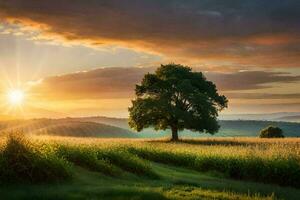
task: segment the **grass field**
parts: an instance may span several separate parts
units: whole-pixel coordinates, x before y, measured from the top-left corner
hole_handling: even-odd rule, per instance
[[[255,139],[251,138],[205,139],[186,140],[176,143],[172,143],[166,140],[103,139],[60,137],[48,137],[38,136],[25,138],[19,135],[13,135],[7,141],[4,137],[1,141],[0,180],[2,184],[0,188],[1,196],[6,199],[153,199],[300,199],[300,139]]]

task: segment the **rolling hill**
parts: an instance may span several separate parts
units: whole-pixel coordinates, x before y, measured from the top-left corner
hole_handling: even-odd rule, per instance
[[[277,126],[283,129],[285,136],[292,137],[300,137],[300,123],[289,122],[275,121],[250,120],[220,120],[219,122],[221,127],[218,133],[215,134],[214,137],[256,137],[260,130],[270,125]],[[124,129],[130,130],[130,127],[128,125],[128,119],[124,118],[113,118],[103,117],[99,116],[99,117],[75,118],[70,118],[71,120],[87,122],[88,121],[116,126],[120,127]],[[169,131],[155,131],[149,128],[144,130],[137,134],[137,137],[146,138],[152,138],[165,137],[169,135]],[[200,134],[185,130],[179,134],[185,137],[211,137],[211,134]]]
[[[248,136],[250,137],[257,136],[260,130],[266,127],[271,125],[280,127],[284,132],[284,135],[288,137],[299,137],[300,135],[300,123],[287,122],[277,121],[268,121],[248,120],[223,120],[219,122],[221,127],[219,131],[215,136]]]
[[[300,116],[300,113],[298,112],[277,112],[275,113],[256,114],[221,114],[219,117],[220,120],[254,120],[258,121],[262,120],[273,121],[290,121],[288,120],[283,120],[286,118],[284,117],[295,116],[297,115]]]
[[[277,120],[282,121],[296,122],[300,122],[300,115],[295,115],[291,116],[288,116],[277,118]]]
[[[126,138],[130,138],[135,137],[135,134],[129,130],[120,128],[121,127],[116,127],[111,125],[92,122],[71,120],[67,118],[63,119],[42,119],[20,120],[4,121],[0,122],[0,132],[4,133],[17,132],[22,132],[26,134],[43,135],[69,136],[82,137],[103,137]]]
[[[163,131],[155,131],[150,128],[148,128],[139,133],[132,131],[128,125],[128,119],[124,118],[111,118],[98,116],[100,117],[67,118],[57,119],[42,119],[18,120],[0,121],[0,132],[5,133],[20,131],[28,134],[41,135],[70,136],[79,137],[126,138],[156,138],[167,137],[171,134],[169,130]],[[273,121],[243,120],[220,120],[219,122],[221,127],[218,133],[214,134],[215,135],[197,133],[185,130],[179,134],[182,137],[256,137],[260,130],[270,125],[278,126],[283,129],[285,137],[300,137],[300,123],[291,122]]]

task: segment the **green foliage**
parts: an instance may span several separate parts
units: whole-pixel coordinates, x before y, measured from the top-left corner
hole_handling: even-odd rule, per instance
[[[32,183],[48,182],[59,181],[65,180],[71,178],[72,174],[70,164],[63,159],[56,156],[50,148],[38,146],[35,146],[31,143],[21,134],[12,134],[8,136],[7,144],[4,149],[1,153],[0,168],[0,182],[4,184],[8,182],[19,183],[25,182]]]
[[[122,148],[114,148],[106,149],[100,148],[102,149],[98,149],[97,156],[101,159],[105,159],[112,163],[113,164],[121,168],[126,171],[139,175],[146,176],[153,178],[158,178],[158,176],[153,172],[151,168],[150,163],[145,160],[140,159],[139,157],[133,154],[129,153],[126,149]]]
[[[270,126],[262,130],[261,131],[259,137],[262,138],[284,138],[283,132],[281,128],[277,127]]]
[[[250,196],[252,195],[240,195],[230,192],[223,192],[200,189],[196,189],[195,187],[185,187],[184,189],[177,187],[173,187],[167,190],[167,194],[165,195],[171,199],[178,200],[193,200],[197,199],[210,200],[234,200],[232,199],[239,200],[259,200],[263,199],[268,200],[273,200],[275,199],[273,195],[266,197],[260,197],[262,196],[255,194],[257,195]]]
[[[31,141],[19,135],[12,135],[8,138],[6,146],[4,145],[0,155],[0,180],[2,184],[9,182],[18,182],[36,183],[66,180],[73,175],[74,165],[80,166],[85,169],[104,175],[110,175],[119,177],[122,171],[126,171],[131,173],[123,173],[122,178],[129,176],[136,177],[131,174],[135,174],[141,177],[159,178],[160,181],[164,176],[162,173],[158,173],[153,166],[158,165],[150,162],[152,161],[194,170],[201,172],[212,172],[217,173],[223,177],[269,183],[300,188],[300,169],[299,156],[300,154],[299,145],[292,140],[285,139],[284,142],[272,144],[270,139],[265,140],[261,139],[257,140],[253,139],[243,140],[227,140],[227,142],[216,139],[212,140],[193,140],[192,144],[178,143],[167,143],[162,141],[144,142],[122,142],[118,140],[100,143],[94,142],[90,144],[71,142],[70,143]],[[75,141],[85,141],[83,138]]]
[[[77,165],[94,171],[98,171],[103,173],[107,175],[115,176],[121,173],[121,170],[120,170],[114,166],[108,161],[104,159],[98,159],[96,150],[92,148],[82,146],[78,145],[74,146],[70,145],[60,145],[57,151],[57,155],[64,158],[69,161]]]
[[[156,178],[157,176],[152,170],[149,162],[141,159],[137,156],[130,153],[123,148],[117,147],[111,147],[107,148],[101,147],[94,147],[82,145],[59,145],[57,149],[57,155],[77,165],[93,171],[97,171],[102,173],[106,175],[116,176],[122,174],[122,170],[124,170],[138,175],[151,177]]]
[[[19,200],[20,199],[49,199],[61,200],[70,199],[83,200],[87,199],[100,200],[119,200],[123,199],[144,200],[194,200],[198,199],[205,200],[276,200],[277,195],[281,199],[298,199],[299,192],[296,189],[275,187],[273,195],[273,190],[270,191],[270,186],[261,184],[237,181],[231,181],[227,179],[223,179],[212,177],[203,176],[203,174],[181,168],[175,168],[167,165],[163,166],[155,164],[154,168],[156,172],[165,174],[164,179],[154,180],[139,176],[139,177],[129,175],[121,178],[117,177],[112,177],[106,178],[96,172],[92,172],[81,168],[75,168],[75,176],[72,182],[61,184],[28,185],[5,187],[0,186],[1,194],[1,199]],[[195,182],[192,186],[190,182],[192,178]],[[226,189],[226,186],[231,187]]]
[[[175,166],[187,167],[201,172],[212,171],[223,173],[226,177],[230,178],[269,183],[275,183],[281,185],[293,186],[299,188],[300,184],[298,180],[300,180],[300,169],[299,158],[292,156],[273,156],[269,158],[264,158],[258,155],[251,154],[239,155],[234,155],[218,153],[210,153],[208,152],[194,153],[191,148],[190,151],[182,150],[184,151],[172,151],[174,146],[166,146],[163,148],[156,145],[150,145],[152,146],[138,147],[129,147],[129,151],[140,156],[141,157],[156,162],[160,162],[166,164],[171,164]],[[222,148],[220,148],[220,152],[222,152]]]
[[[220,129],[217,120],[218,112],[227,107],[227,101],[226,97],[218,94],[216,87],[213,83],[207,80],[201,72],[192,72],[191,68],[185,66],[173,64],[161,65],[153,75],[149,73],[144,76],[141,85],[137,85],[135,91],[137,98],[132,101],[132,107],[129,108],[130,115],[129,122],[130,127],[138,131],[140,131],[145,128],[153,126],[157,130],[165,130],[169,128],[172,129],[172,136],[174,140],[178,140],[178,130],[188,129],[192,131],[205,132],[213,134]]]

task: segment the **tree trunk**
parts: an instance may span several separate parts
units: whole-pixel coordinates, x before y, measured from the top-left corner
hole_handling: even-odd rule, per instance
[[[172,133],[172,141],[178,141],[178,128],[174,126],[175,127],[171,127]]]

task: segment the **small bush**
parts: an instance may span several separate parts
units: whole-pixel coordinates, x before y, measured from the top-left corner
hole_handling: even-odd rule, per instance
[[[59,158],[53,153],[50,151],[41,151],[33,146],[22,134],[12,134],[8,136],[6,145],[4,149],[1,153],[0,162],[0,182],[3,183],[11,182],[18,183],[26,182],[33,183],[48,182],[59,181],[68,179],[72,176],[70,163],[69,163],[63,159]]]
[[[262,130],[261,131],[259,137],[262,138],[284,138],[283,132],[281,128],[277,127],[270,126]]]

